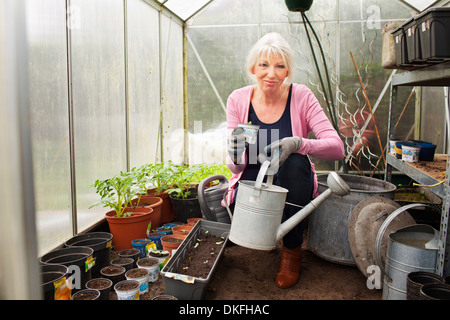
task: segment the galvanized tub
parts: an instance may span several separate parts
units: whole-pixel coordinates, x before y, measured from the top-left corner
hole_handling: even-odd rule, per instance
[[[409,273],[421,271],[433,273],[435,270],[438,246],[438,232],[432,226],[421,224],[417,224],[400,229],[389,235],[389,239],[386,257],[386,263],[384,267],[382,264],[379,249],[379,241],[390,221],[386,220],[380,228],[377,238],[377,262],[384,274],[382,300],[406,300],[407,296],[407,277]],[[406,206],[397,210],[401,212]],[[395,211],[392,216],[395,217]]]
[[[369,197],[380,196],[388,198],[393,200],[396,187],[394,184],[378,179],[356,175],[340,174],[340,177],[347,183],[350,188],[350,193],[345,196],[330,195],[322,204],[311,213],[309,217],[308,236],[307,244],[310,251],[322,258],[332,262],[351,266],[356,265],[350,246],[348,235],[348,222],[353,209],[359,202]],[[327,174],[318,176],[318,191],[321,193],[328,189],[327,182]]]

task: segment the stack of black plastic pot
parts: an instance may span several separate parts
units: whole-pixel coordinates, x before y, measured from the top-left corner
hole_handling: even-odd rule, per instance
[[[93,232],[75,236],[67,241],[64,247],[52,251],[40,258],[44,299],[48,300],[61,299],[70,299],[77,291],[86,290],[86,284],[93,278],[101,277],[100,270],[110,262],[110,252],[112,241],[112,234],[105,232]],[[71,283],[73,287],[70,293],[65,280]],[[103,298],[99,294],[96,298]]]

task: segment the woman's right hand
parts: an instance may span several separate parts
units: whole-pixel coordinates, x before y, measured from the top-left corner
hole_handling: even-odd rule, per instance
[[[228,153],[235,164],[239,164],[243,153],[248,144],[245,140],[244,132],[243,128],[239,127],[235,127],[232,132],[228,140],[228,142],[227,149]]]

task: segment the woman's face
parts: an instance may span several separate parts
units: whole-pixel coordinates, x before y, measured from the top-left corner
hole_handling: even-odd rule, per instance
[[[288,74],[287,66],[284,61],[282,56],[278,54],[274,54],[270,55],[260,55],[252,71],[256,78],[259,86],[263,91],[267,93],[274,92],[280,88]]]

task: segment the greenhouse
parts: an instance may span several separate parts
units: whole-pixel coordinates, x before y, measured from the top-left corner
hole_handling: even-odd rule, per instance
[[[7,0],[0,2],[0,80],[1,200],[0,299],[5,300],[71,300],[91,293],[95,299],[124,300],[118,284],[134,286],[130,270],[147,274],[131,297],[141,300],[446,300],[450,299],[449,172],[450,0],[190,0]],[[210,239],[215,247],[197,268],[183,260]],[[106,292],[88,286],[96,278],[110,282]],[[134,259],[133,265],[126,268],[111,262],[121,258]],[[126,269],[115,278],[104,271],[113,267]],[[208,265],[207,275],[194,275],[187,272]],[[265,41],[273,46],[251,55]],[[155,260],[156,269],[142,266],[144,262]],[[164,241],[177,243],[174,250],[162,245]],[[421,278],[437,278],[430,284]],[[132,221],[140,219],[134,231]],[[250,132],[256,127],[254,142]]]

